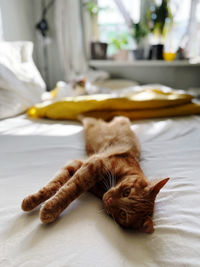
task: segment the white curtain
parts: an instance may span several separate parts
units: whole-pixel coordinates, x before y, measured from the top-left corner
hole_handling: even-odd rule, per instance
[[[198,11],[199,13],[200,7],[200,0],[193,0],[191,1],[190,18],[188,27],[188,31],[186,36],[187,38],[187,44],[186,48],[187,56],[190,58],[198,58],[198,62],[199,61],[200,55],[200,17]]]
[[[60,56],[60,60],[61,66],[63,70],[65,80],[69,81],[70,80],[75,78],[78,76],[87,72],[87,62],[84,50],[83,33],[82,27],[81,12],[81,1],[77,0],[55,0],[55,23],[57,39],[58,48]]]
[[[1,6],[0,9],[0,41],[3,41],[4,40],[3,35],[3,30],[2,19],[1,10]]]

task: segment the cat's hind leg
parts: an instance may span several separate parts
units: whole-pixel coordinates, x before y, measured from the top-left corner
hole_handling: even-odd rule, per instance
[[[23,200],[21,206],[22,210],[26,211],[30,211],[36,207],[40,204],[48,199],[54,195],[75,173],[78,169],[82,166],[83,162],[79,160],[73,160],[72,162],[63,167],[55,177],[53,180],[52,180],[45,186],[36,193],[28,196]]]

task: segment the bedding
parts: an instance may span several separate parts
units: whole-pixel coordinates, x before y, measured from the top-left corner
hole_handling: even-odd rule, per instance
[[[41,101],[41,95],[45,90],[46,86],[42,78],[33,61],[32,55],[33,49],[33,43],[23,41],[25,42],[0,42],[0,119],[9,117],[14,116],[23,112],[35,104]]]
[[[39,220],[37,209],[31,213],[24,214],[20,209],[21,201],[25,195],[34,192],[49,180],[61,166],[72,159],[85,157],[83,129],[79,122],[39,120],[30,120],[24,115],[0,121],[0,266],[50,266],[67,266],[71,267],[86,266],[90,267],[153,266],[165,267],[199,266],[200,258],[200,166],[199,162],[200,156],[200,117],[192,116],[170,119],[143,120],[132,123],[132,128],[138,134],[142,147],[142,157],[141,164],[144,171],[149,179],[170,177],[171,179],[159,194],[156,203],[154,215],[155,231],[152,235],[136,233],[122,229],[107,216],[102,209],[102,203],[92,195],[87,193],[70,205],[56,222],[50,225],[42,225]]]
[[[171,90],[166,92],[164,89],[146,88],[140,87],[140,90],[134,91],[134,87],[132,92],[127,92],[128,95],[103,94],[66,97],[62,99],[53,101],[47,101],[38,104],[30,108],[27,112],[28,116],[35,118],[45,118],[61,120],[62,119],[77,120],[80,113],[86,116],[100,118],[107,120],[111,119],[115,116],[125,116],[131,119],[140,119],[162,117],[173,116],[192,115],[200,113],[200,104],[197,102],[193,102],[194,98],[193,96],[182,91]]]

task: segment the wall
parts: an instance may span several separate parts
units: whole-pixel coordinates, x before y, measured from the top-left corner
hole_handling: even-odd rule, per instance
[[[57,50],[54,26],[54,8],[50,9],[47,15],[50,30],[49,34],[51,38],[51,42],[46,46],[47,50],[46,53],[48,57],[44,58],[44,44],[40,34],[36,31],[35,26],[37,22],[41,19],[41,0],[0,0],[0,9],[1,13],[0,20],[1,18],[2,29],[0,29],[0,41],[3,34],[3,40],[10,41],[19,41],[26,40],[34,42],[34,55],[33,53],[34,60],[41,74],[45,80],[50,90],[55,86],[57,80],[62,80],[62,74],[59,67],[59,56]],[[47,65],[47,70],[45,65]]]
[[[27,40],[34,41],[34,34],[33,13],[33,2],[29,0],[0,0],[0,7],[1,11],[2,23],[4,39],[9,41],[22,40]]]
[[[0,31],[1,37],[0,35],[0,40],[11,41],[31,41],[35,44],[35,32],[34,13],[33,6],[34,0],[0,0],[0,21],[0,27],[1,27]],[[39,61],[36,54],[36,50],[34,46],[34,51],[33,56],[34,60],[36,63],[36,65],[39,65]]]

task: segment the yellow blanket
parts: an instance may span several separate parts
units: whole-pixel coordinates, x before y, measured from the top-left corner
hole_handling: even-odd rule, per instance
[[[101,118],[108,120],[114,116],[121,115],[127,116],[131,119],[140,119],[162,117],[196,114],[200,114],[200,104],[191,103],[193,98],[190,94],[184,94],[174,91],[168,93],[155,89],[145,89],[126,97],[114,97],[110,95],[93,95],[85,96],[67,97],[59,101],[53,102],[45,102],[37,105],[29,109],[27,113],[30,117],[35,118],[66,119],[76,120],[79,114],[83,114],[89,116]]]

